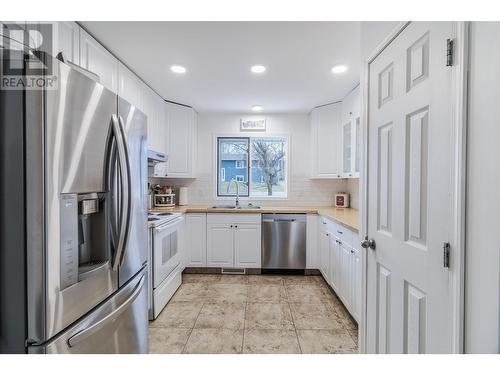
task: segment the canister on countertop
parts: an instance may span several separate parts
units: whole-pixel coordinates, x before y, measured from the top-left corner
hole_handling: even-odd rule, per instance
[[[338,192],[340,193],[335,194],[335,207],[340,208],[348,208],[349,206],[349,194],[342,192]]]
[[[188,188],[186,187],[180,187],[179,190],[179,200],[178,204],[182,206],[188,205]]]

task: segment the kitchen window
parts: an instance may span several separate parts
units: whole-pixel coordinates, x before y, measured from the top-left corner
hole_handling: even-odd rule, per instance
[[[287,176],[288,138],[281,136],[265,136],[263,137],[217,137],[217,196],[221,197],[228,196],[236,196],[236,185],[238,185],[240,197],[252,197],[259,198],[268,197],[287,198]]]

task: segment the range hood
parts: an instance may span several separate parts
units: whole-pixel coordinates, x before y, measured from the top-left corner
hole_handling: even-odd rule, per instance
[[[166,154],[152,150],[148,150],[147,157],[148,155],[148,166],[154,166],[156,163],[165,162],[168,160],[168,156]]]

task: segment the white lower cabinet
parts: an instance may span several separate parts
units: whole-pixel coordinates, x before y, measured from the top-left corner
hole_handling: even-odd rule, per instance
[[[234,230],[232,224],[216,223],[212,224],[207,224],[207,267],[233,267],[234,261]]]
[[[261,222],[260,215],[248,214],[207,214],[207,267],[220,267],[257,268],[261,268]]]
[[[339,296],[348,310],[351,311],[351,294],[350,296],[352,279],[351,270],[351,252],[350,247],[346,244],[340,242],[340,281]]]
[[[341,268],[341,250],[339,238],[331,234],[330,239],[330,248],[329,246],[330,254],[331,281],[331,285],[334,290],[340,290],[341,274],[340,272]]]
[[[351,283],[350,287],[351,291],[351,309],[353,316],[358,323],[360,318],[361,304],[361,261],[360,252],[357,248],[352,248],[351,265]]]
[[[261,224],[236,224],[234,232],[234,266],[242,268],[261,268]]]
[[[337,294],[355,320],[359,322],[361,303],[361,261],[360,252],[357,246],[357,234],[341,225],[335,223],[328,219],[321,217],[320,220],[319,240],[320,244],[320,261],[319,268],[324,278]]]
[[[207,234],[206,230],[207,226],[207,214],[186,214],[185,229],[185,241],[186,267],[207,267]]]
[[[322,219],[320,223],[320,231],[319,229],[320,236],[319,240],[320,250],[319,259],[320,271],[328,283],[331,283],[330,276],[331,278],[330,265],[330,253],[329,234],[327,230],[327,223]]]

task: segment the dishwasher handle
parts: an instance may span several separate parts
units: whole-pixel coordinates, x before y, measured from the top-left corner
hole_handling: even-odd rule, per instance
[[[295,222],[298,220],[296,219],[262,219],[262,222]]]

